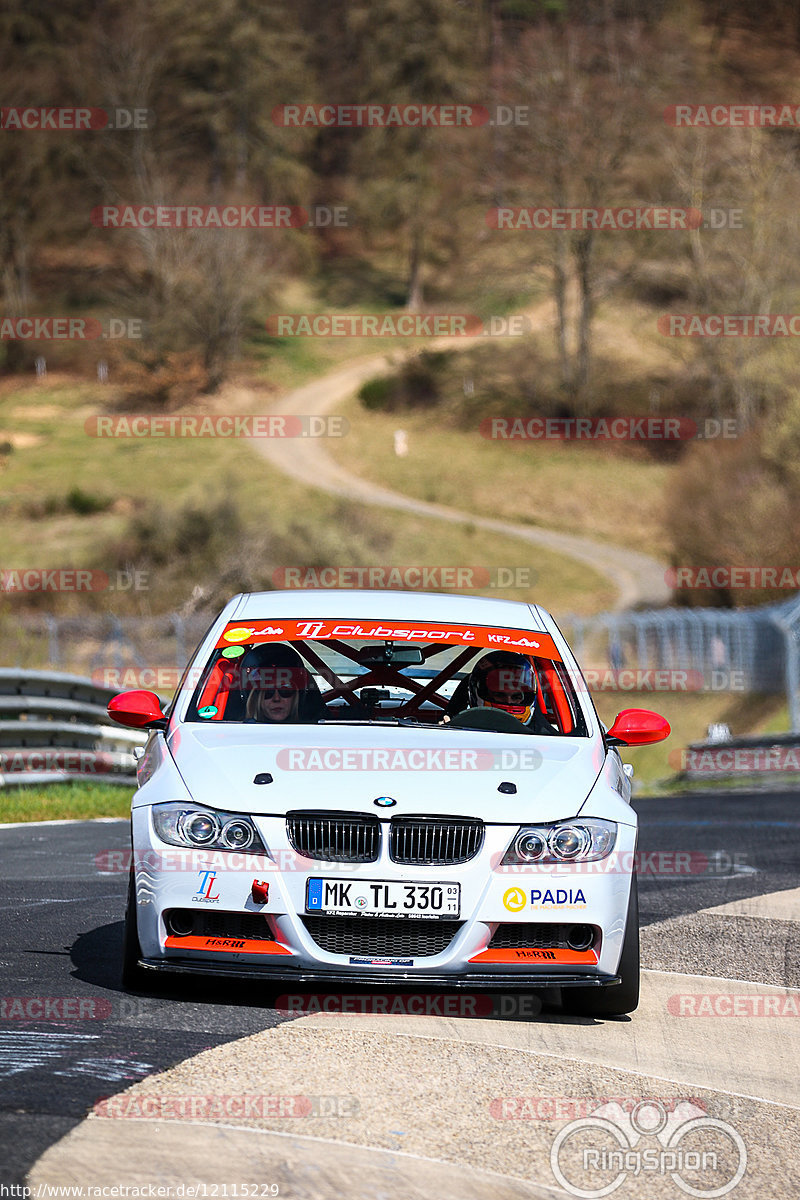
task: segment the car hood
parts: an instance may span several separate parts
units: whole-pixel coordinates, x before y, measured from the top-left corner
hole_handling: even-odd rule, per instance
[[[566,738],[514,735],[443,728],[335,724],[285,727],[279,731],[262,725],[217,725],[183,724],[170,735],[169,743],[176,765],[193,799],[216,808],[267,815],[283,815],[290,810],[317,809],[408,815],[474,816],[496,823],[555,820],[576,815],[595,782],[605,759],[601,738]],[[395,799],[396,805],[376,808],[373,801],[384,795]],[[515,795],[497,791],[502,783],[516,785]],[[255,775],[272,775],[272,783],[254,784]]]

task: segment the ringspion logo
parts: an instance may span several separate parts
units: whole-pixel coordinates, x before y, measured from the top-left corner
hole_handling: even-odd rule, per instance
[[[572,1195],[590,1200],[612,1194],[630,1177],[667,1176],[687,1195],[709,1199],[726,1195],[741,1181],[747,1166],[747,1150],[743,1140],[735,1128],[724,1121],[708,1116],[705,1109],[688,1100],[679,1102],[671,1111],[657,1100],[644,1100],[629,1113],[615,1101],[599,1106],[589,1115],[573,1121],[561,1129],[553,1143],[550,1157],[551,1169],[558,1183]]]

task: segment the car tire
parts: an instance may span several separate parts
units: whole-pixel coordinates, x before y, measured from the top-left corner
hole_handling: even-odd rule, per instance
[[[638,1006],[640,995],[639,925],[637,876],[632,876],[623,947],[617,972],[621,979],[621,984],[599,987],[576,987],[563,990],[563,1008],[571,1013],[589,1016],[613,1016],[624,1015],[634,1011]]]
[[[125,990],[142,991],[147,989],[147,974],[139,964],[141,949],[138,936],[136,909],[135,881],[133,867],[131,867],[124,926],[121,983]]]

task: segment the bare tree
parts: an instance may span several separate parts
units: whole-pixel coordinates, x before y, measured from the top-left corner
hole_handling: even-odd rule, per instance
[[[712,209],[722,214],[719,228],[698,227],[689,231],[692,311],[703,314],[768,314],[787,301],[796,256],[800,251],[800,231],[796,217],[800,200],[800,177],[793,139],[785,141],[760,129],[726,129],[724,145],[707,130],[681,130],[679,143],[673,134],[664,147],[678,187],[691,199],[692,206],[709,215]],[[715,415],[735,415],[741,429],[749,428],[763,412],[766,399],[766,380],[771,373],[766,364],[775,361],[776,345],[773,339],[740,336],[691,339],[711,379],[711,404]]]
[[[639,129],[648,118],[642,77],[647,30],[642,19],[618,19],[607,5],[587,19],[540,20],[520,31],[505,46],[505,83],[507,103],[527,107],[528,123],[516,129],[515,150],[507,155],[515,196],[525,205],[571,209],[610,207],[620,195],[630,202],[630,194],[625,194],[624,166]],[[563,387],[573,406],[586,412],[591,406],[592,328],[596,299],[596,252],[599,234],[594,228],[574,228],[549,234],[549,253],[540,255],[551,267],[557,316],[557,347]]]

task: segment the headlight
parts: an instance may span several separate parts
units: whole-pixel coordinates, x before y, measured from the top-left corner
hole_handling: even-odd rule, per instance
[[[518,830],[502,861],[502,866],[524,863],[549,864],[596,861],[608,856],[614,848],[617,831],[616,823],[598,818],[588,818],[578,820],[561,822],[550,825],[524,826]]]
[[[262,853],[268,852],[251,818],[240,814],[213,810],[190,804],[165,803],[152,806],[152,814],[155,831],[160,840],[170,845],[196,848],[230,850],[251,850]]]
[[[210,814],[199,812],[186,812],[179,816],[176,826],[176,830],[181,840],[186,844],[204,846],[212,844],[217,841],[220,835],[220,823],[216,814]]]

